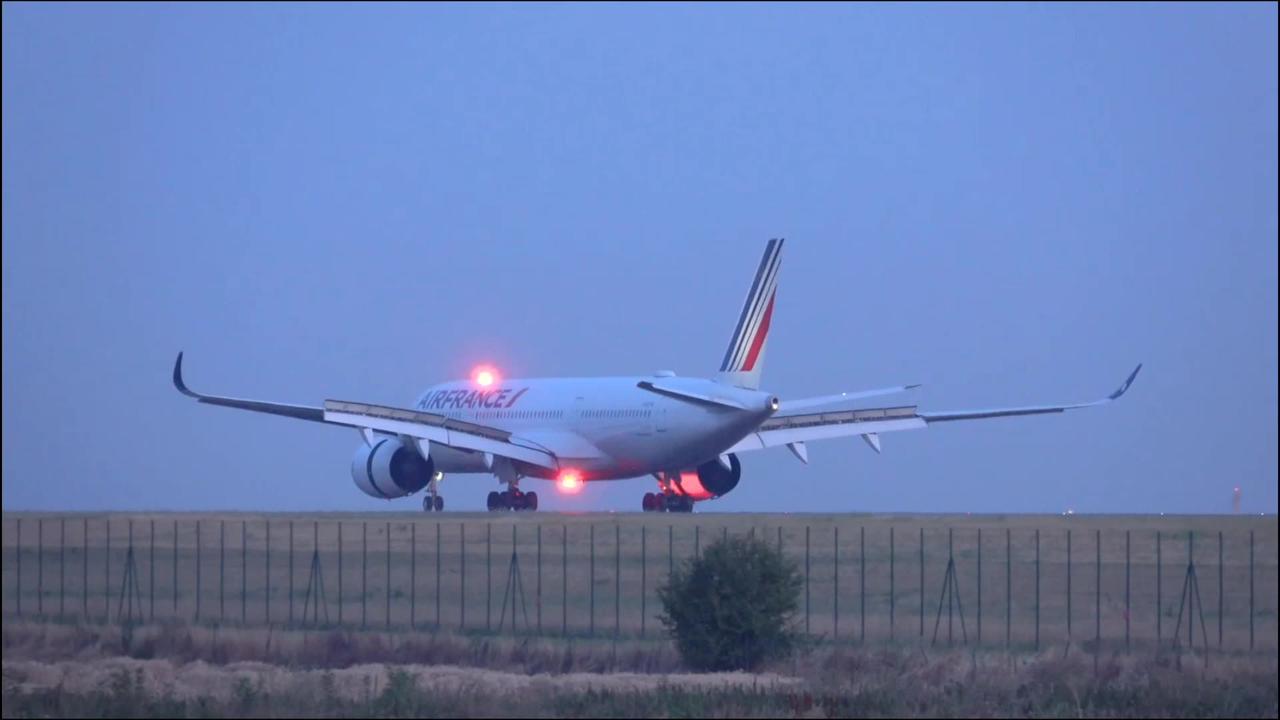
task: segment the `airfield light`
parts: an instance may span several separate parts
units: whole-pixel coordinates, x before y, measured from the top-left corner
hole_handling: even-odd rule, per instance
[[[582,480],[580,474],[575,471],[570,470],[566,470],[559,475],[558,482],[559,487],[562,492],[572,494],[579,492],[582,486]]]

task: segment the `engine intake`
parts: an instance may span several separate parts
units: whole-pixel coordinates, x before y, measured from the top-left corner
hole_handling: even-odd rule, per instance
[[[435,472],[434,462],[429,458],[423,458],[415,449],[405,445],[399,439],[392,437],[382,437],[372,445],[360,445],[353,458],[351,470],[353,479],[358,488],[366,494],[379,499],[390,499],[407,496],[424,489]]]
[[[677,492],[696,501],[708,500],[722,496],[736,488],[741,476],[741,465],[735,454],[727,454],[728,468],[717,458],[698,466],[695,470],[681,472],[675,486]]]

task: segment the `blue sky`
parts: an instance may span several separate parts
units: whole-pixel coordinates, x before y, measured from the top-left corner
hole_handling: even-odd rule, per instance
[[[421,389],[489,359],[511,376],[640,374],[667,368],[691,376],[715,371],[765,240],[787,237],[764,385],[785,398],[919,381],[922,410],[1095,399],[1111,391],[1139,360],[1147,364],[1128,396],[1110,407],[1057,416],[952,424],[884,437],[881,457],[855,438],[812,444],[807,468],[781,449],[745,455],[743,484],[706,510],[1053,512],[1225,512],[1237,484],[1247,511],[1277,511],[1277,21],[1275,5],[707,6],[66,6],[5,3],[3,10],[3,503],[7,509],[416,509],[416,500],[382,503],[359,494],[348,475],[356,432],[192,404],[169,385],[174,354],[186,350],[188,382],[208,392],[316,404],[328,396],[408,405]],[[592,486],[571,500],[535,484],[548,508],[637,510],[651,479]],[[481,509],[492,478],[456,475],[444,484],[449,508]]]

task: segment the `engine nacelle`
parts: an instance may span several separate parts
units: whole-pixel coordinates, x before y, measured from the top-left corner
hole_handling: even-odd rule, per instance
[[[379,499],[389,499],[407,496],[424,489],[435,472],[434,462],[429,458],[424,459],[414,448],[405,445],[396,437],[380,437],[371,445],[360,445],[353,458],[351,472],[356,485],[366,494]]]
[[[707,500],[723,496],[734,489],[740,480],[741,474],[741,465],[735,454],[727,454],[729,464],[728,468],[717,458],[702,464],[692,471],[682,471],[674,485],[677,492],[696,501]]]

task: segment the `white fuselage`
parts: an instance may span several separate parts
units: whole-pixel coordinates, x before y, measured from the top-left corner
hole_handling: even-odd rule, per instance
[[[586,480],[610,480],[692,468],[718,456],[759,426],[773,411],[771,394],[696,378],[633,376],[629,377],[506,379],[485,387],[469,381],[448,382],[429,387],[416,402],[415,409],[512,432],[512,441],[534,447],[544,444],[556,447],[563,467],[571,467]],[[482,454],[432,443],[430,452],[438,470],[447,473],[489,473]],[[674,398],[638,387],[641,381],[659,381],[664,388],[723,399],[741,405],[741,409]],[[554,474],[545,469],[528,466],[521,469],[522,474],[548,478]]]

